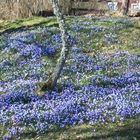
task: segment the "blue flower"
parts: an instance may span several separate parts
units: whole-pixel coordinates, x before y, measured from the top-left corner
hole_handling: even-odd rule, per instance
[[[42,54],[45,55],[53,55],[56,51],[56,49],[51,45],[47,46],[46,48],[42,48]]]

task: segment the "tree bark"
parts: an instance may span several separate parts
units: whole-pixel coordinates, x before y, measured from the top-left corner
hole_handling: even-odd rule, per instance
[[[122,7],[121,14],[123,15],[127,15],[129,8],[129,0],[122,0]]]
[[[60,4],[59,6],[58,0],[52,0],[53,8],[55,16],[56,15],[58,23],[59,23],[59,27],[61,32],[62,46],[61,54],[59,59],[58,60],[57,64],[52,75],[52,79],[51,84],[53,88],[56,84],[57,80],[59,77],[62,69],[64,65],[68,55],[69,51],[69,47],[70,47],[68,43],[68,38],[69,38],[66,27],[65,20],[62,13],[60,9]]]
[[[62,44],[62,48],[60,56],[57,62],[56,67],[55,67],[53,72],[49,80],[46,82],[40,85],[41,87],[41,91],[48,89],[51,89],[55,87],[58,79],[60,76],[61,70],[62,70],[67,58],[69,51],[70,44],[68,42],[69,36],[67,32],[65,21],[65,20],[61,11],[61,8],[58,1],[60,0],[51,0],[53,6],[54,14],[56,15],[58,23],[59,23],[59,26],[61,34]]]

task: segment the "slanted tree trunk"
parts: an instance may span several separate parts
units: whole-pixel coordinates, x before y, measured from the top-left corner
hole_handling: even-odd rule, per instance
[[[55,67],[53,72],[49,80],[44,83],[40,83],[41,91],[43,91],[47,89],[51,89],[55,87],[58,79],[60,76],[61,71],[64,65],[68,55],[69,51],[70,44],[68,42],[69,36],[67,32],[65,21],[65,20],[61,11],[61,9],[58,1],[60,0],[51,0],[53,6],[54,14],[56,15],[58,23],[59,23],[59,26],[61,34],[62,44],[62,48],[61,52],[60,57],[57,62],[56,67]]]
[[[69,51],[69,47],[70,47],[68,43],[68,40],[69,36],[67,32],[65,21],[65,20],[60,9],[60,7],[58,1],[59,0],[52,0],[53,8],[55,16],[56,15],[58,23],[59,23],[59,27],[61,32],[62,44],[62,48],[60,58],[59,58],[56,66],[53,73],[51,79],[52,77],[51,81],[51,85],[53,88],[56,84],[57,80],[59,77],[62,69],[64,65],[68,55]]]
[[[127,15],[129,8],[129,0],[122,0],[122,5],[121,14],[123,15]]]

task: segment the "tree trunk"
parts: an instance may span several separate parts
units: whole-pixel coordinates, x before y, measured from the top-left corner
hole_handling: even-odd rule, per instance
[[[129,8],[129,0],[122,0],[122,7],[121,14],[123,15],[127,15]]]
[[[55,16],[56,15],[58,23],[59,23],[59,27],[61,32],[62,44],[62,48],[60,58],[59,58],[56,66],[52,75],[52,79],[51,84],[53,88],[56,84],[57,80],[59,77],[62,69],[64,65],[68,55],[69,51],[69,47],[70,47],[68,43],[68,38],[69,38],[66,27],[65,20],[63,16],[61,11],[60,10],[60,6],[58,2],[58,0],[52,0],[53,7],[54,11]]]
[[[54,70],[50,78],[47,82],[43,83],[40,84],[41,88],[41,91],[43,91],[47,89],[51,89],[55,87],[58,79],[60,76],[61,71],[66,61],[69,51],[70,44],[68,42],[69,36],[67,32],[65,21],[65,20],[61,11],[61,8],[58,1],[60,0],[53,0],[51,1],[52,3],[55,16],[56,15],[58,23],[59,23],[59,26],[61,34],[62,44],[62,48],[60,56],[60,58],[59,58],[55,68],[54,69]]]

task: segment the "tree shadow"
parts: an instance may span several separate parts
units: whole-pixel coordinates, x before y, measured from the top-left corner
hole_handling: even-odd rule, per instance
[[[132,122],[120,127],[121,126],[116,127],[115,130],[109,130],[109,133],[105,134],[105,133],[102,135],[103,134],[95,136],[94,135],[90,137],[87,137],[86,140],[139,140],[140,138],[140,117],[137,119],[136,117]],[[103,130],[101,131],[106,131],[107,130]],[[82,139],[80,140],[84,140],[86,139]],[[98,130],[100,131],[102,130]]]
[[[34,139],[38,137],[39,140],[48,140],[52,139],[71,140],[139,140],[140,136],[140,115],[137,120],[137,118],[134,118],[127,121],[131,121],[129,122],[125,122],[125,125],[121,126],[120,126],[116,124],[115,123],[104,126],[99,124],[93,126],[89,125],[80,125],[72,126],[64,128],[59,128],[57,127],[48,131],[48,130],[42,134],[36,134],[36,132],[24,133],[20,135],[24,138],[34,138]]]
[[[37,27],[44,26],[51,27],[55,27],[53,26],[58,27],[59,26],[58,23],[55,23],[48,25],[47,24],[51,23],[54,22],[54,19],[50,19],[47,21],[43,21],[35,24],[24,26],[26,25],[22,26],[20,26],[21,24],[23,21],[24,20],[19,20],[12,23],[16,26],[15,27],[12,27],[8,29],[7,29],[0,33],[0,35],[7,34],[9,34],[19,32],[23,32],[24,31],[36,29]],[[16,27],[17,26],[19,26],[21,27]]]

